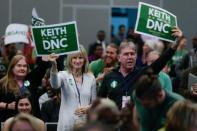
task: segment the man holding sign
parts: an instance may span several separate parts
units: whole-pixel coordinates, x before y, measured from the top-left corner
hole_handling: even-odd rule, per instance
[[[134,113],[134,119],[135,125],[139,125],[140,131],[157,131],[165,124],[166,120],[166,114],[171,106],[178,100],[184,99],[179,95],[175,93],[165,91],[158,80],[157,75],[162,68],[162,66],[164,67],[167,61],[172,57],[176,50],[178,43],[170,45],[172,46],[159,57],[155,62],[148,66],[143,68],[140,73],[137,74],[137,78],[133,80],[139,80],[135,86],[135,90],[133,94],[133,100],[135,104]],[[136,25],[136,29],[135,30],[139,33],[157,37],[164,40],[171,41],[175,41],[175,38],[180,39],[183,35],[180,29],[177,27],[173,28],[176,26],[176,22],[175,17],[172,17],[173,15],[166,11],[160,8],[144,3],[139,3],[138,18]]]
[[[148,68],[150,68],[155,72],[153,73],[158,74],[163,68],[166,64],[171,58],[174,54],[178,45],[179,44],[174,44],[159,57],[161,58],[158,59],[150,65],[140,69],[136,66],[136,60],[137,54],[135,45],[131,42],[122,42],[120,45],[119,50],[118,59],[120,63],[120,66],[109,73],[105,75],[101,86],[98,92],[98,96],[103,97],[107,97],[115,101],[115,102],[121,110],[126,104],[126,102],[130,101],[134,90],[134,85],[141,75],[145,73]],[[170,34],[176,37],[179,38],[183,35],[182,34],[181,30],[177,27],[172,30],[172,31],[174,33]],[[125,99],[126,97],[126,101],[125,103]]]

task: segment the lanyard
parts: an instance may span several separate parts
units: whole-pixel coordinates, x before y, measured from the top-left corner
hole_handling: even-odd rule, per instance
[[[77,90],[78,98],[80,106],[81,106],[81,103],[80,92],[75,79],[74,75],[72,74],[75,84],[76,90]],[[82,85],[83,83],[83,74],[82,76]]]
[[[25,85],[23,84],[19,89],[20,91],[21,96],[22,95],[26,93],[26,92],[30,92],[29,91]]]
[[[136,80],[136,76],[137,78],[139,73],[138,70],[137,71],[135,67],[134,70],[131,72],[125,77],[124,76],[124,80],[121,82],[120,86],[123,87],[123,93],[127,96],[131,94],[129,94],[130,92],[131,90],[132,92],[133,88],[133,82],[137,81]]]

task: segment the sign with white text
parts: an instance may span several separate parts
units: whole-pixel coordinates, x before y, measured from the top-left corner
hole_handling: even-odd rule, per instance
[[[28,30],[28,26],[23,24],[9,24],[6,29],[5,35],[5,39],[4,41],[5,45],[11,44],[14,43],[24,43],[28,44],[29,42],[27,36]]]
[[[60,24],[41,26],[32,27],[32,31],[33,39],[35,43],[36,51],[38,56],[47,55],[51,54],[52,53],[58,54],[60,55],[67,54],[75,52],[79,50],[78,34],[77,30],[76,23],[75,21],[73,22],[71,22]]]
[[[173,42],[175,41],[175,37],[170,34],[172,34],[171,30],[175,27],[177,26],[177,20],[176,16],[169,12],[159,7],[148,4],[147,3],[139,2],[137,19],[136,22],[135,28],[135,32],[139,33],[144,35],[153,36],[166,41]]]

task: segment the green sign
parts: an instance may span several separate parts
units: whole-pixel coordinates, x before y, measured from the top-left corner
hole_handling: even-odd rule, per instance
[[[146,3],[140,2],[139,2],[137,19],[136,22],[135,28],[135,32],[146,35],[151,36],[158,37],[158,38],[166,41],[173,42],[175,41],[175,37],[171,35],[172,31],[171,33],[172,28],[177,26],[177,21],[176,16],[169,12],[163,9]]]
[[[40,26],[32,27],[32,31],[33,39],[35,43],[36,51],[38,56],[47,55],[53,53],[59,54],[60,55],[72,53],[78,51],[79,49],[78,35],[76,26],[76,22],[72,22],[60,24],[50,25],[44,26]]]

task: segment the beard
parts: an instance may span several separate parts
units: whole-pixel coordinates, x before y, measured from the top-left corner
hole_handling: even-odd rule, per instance
[[[105,57],[105,61],[104,59],[106,66],[106,67],[110,67],[114,65],[116,61],[117,60],[112,59],[114,58],[108,57],[106,59]]]

